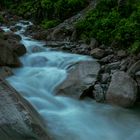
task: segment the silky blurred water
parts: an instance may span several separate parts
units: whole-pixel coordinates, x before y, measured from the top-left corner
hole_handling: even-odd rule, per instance
[[[44,48],[45,42],[41,41],[34,40],[29,37],[24,36],[24,32],[27,26],[19,22],[17,26],[22,26],[22,29],[16,33],[22,37],[22,42],[26,47],[28,52],[22,57],[20,59],[23,64],[23,67],[14,70],[14,75],[7,79],[13,87],[15,87],[21,94],[25,98],[31,103],[40,114],[46,122],[48,127],[51,134],[54,138],[54,140],[140,140],[140,112],[137,110],[133,110],[123,109],[118,107],[114,107],[106,104],[100,104],[90,99],[87,99],[82,101],[66,97],[55,96],[54,91],[55,87],[61,83],[65,79],[67,75],[67,68],[71,65],[77,62],[87,60],[92,60],[92,58],[85,56],[54,51],[48,48]],[[9,31],[9,28],[3,27],[4,31]]]

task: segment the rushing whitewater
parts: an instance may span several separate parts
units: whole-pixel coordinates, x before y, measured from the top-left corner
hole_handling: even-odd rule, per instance
[[[14,69],[14,76],[12,76],[7,79],[13,87],[14,87],[21,93],[23,97],[27,99],[41,115],[45,121],[48,128],[54,140],[140,140],[140,112],[133,110],[129,110],[116,107],[113,107],[109,105],[101,104],[97,103],[90,99],[82,101],[66,97],[58,96],[54,96],[54,91],[55,87],[61,83],[65,79],[67,75],[67,67],[72,64],[84,60],[91,60],[92,58],[85,56],[53,51],[51,49],[44,47],[45,42],[39,41],[34,40],[29,37],[25,37],[23,34],[27,26],[21,23],[17,24],[23,28],[15,34],[19,34],[22,38],[22,43],[26,46],[27,50],[27,54],[20,58],[23,64],[23,68]],[[6,31],[10,30],[8,28],[2,27]],[[32,24],[30,23],[28,26]]]

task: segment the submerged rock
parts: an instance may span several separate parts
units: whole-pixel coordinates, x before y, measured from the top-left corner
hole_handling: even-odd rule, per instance
[[[100,69],[100,66],[98,62],[93,60],[94,61],[87,61],[79,62],[74,64],[70,67],[69,67],[68,71],[68,75],[66,79],[56,88],[56,94],[74,97],[76,98],[80,98],[80,97],[86,88],[87,90],[92,84],[93,86],[97,78],[98,73]]]
[[[137,86],[135,81],[126,73],[122,71],[118,71],[116,72],[112,75],[112,77],[111,82],[109,88],[107,92],[106,97],[107,102],[118,105],[124,107],[129,107],[133,106],[134,102],[135,103],[137,95]]]
[[[0,140],[50,140],[50,139],[45,129],[45,127],[43,124],[43,119],[42,121],[39,115],[34,109],[26,100],[22,98],[18,92],[10,86],[7,82],[0,79]]]

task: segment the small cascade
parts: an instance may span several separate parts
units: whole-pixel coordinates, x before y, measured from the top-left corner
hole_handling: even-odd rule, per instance
[[[20,22],[16,25],[23,27],[15,34],[19,34],[22,38],[21,42],[26,46],[28,53],[20,58],[20,59],[23,64],[23,67],[13,70],[15,74],[7,79],[10,83],[16,90],[20,92],[22,96],[28,100],[40,114],[46,122],[47,125],[51,133],[55,140],[139,140],[140,136],[140,112],[133,110],[123,109],[118,107],[114,107],[109,105],[96,103],[96,102],[90,99],[82,100],[82,101],[74,99],[67,97],[59,96],[55,96],[54,91],[55,87],[59,85],[67,76],[67,68],[73,64],[81,61],[92,60],[92,58],[88,56],[67,53],[54,51],[48,48],[43,47],[45,44],[45,42],[35,40],[30,37],[25,37],[24,33],[27,27],[33,23],[26,25],[22,22]],[[9,28],[3,27],[4,31],[9,31]]]

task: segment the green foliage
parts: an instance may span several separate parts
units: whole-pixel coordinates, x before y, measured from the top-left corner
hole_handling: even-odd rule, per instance
[[[73,15],[79,11],[83,8],[87,6],[88,3],[87,0],[32,0],[26,1],[28,0],[23,0],[19,3],[13,3],[12,6],[13,11],[18,14],[23,16],[29,14],[30,12],[30,16],[35,17],[39,22],[46,19],[51,20],[56,19],[63,20],[67,18],[68,18]]]
[[[135,41],[131,46],[129,49],[129,52],[132,53],[138,53],[140,50],[140,41]]]
[[[11,6],[12,11],[18,15],[23,16],[23,15],[26,16],[29,12],[31,17],[31,14],[33,17],[33,15],[35,11],[34,12],[33,2],[29,1],[26,2],[22,3],[21,2],[20,6],[18,6],[15,4]]]
[[[59,24],[60,22],[57,20],[44,20],[41,24],[42,27],[46,29],[52,28]]]
[[[80,38],[85,39],[89,39],[93,37],[100,41],[100,42],[108,45],[112,43],[114,41],[119,43],[117,44],[122,44],[119,46],[121,46],[127,49],[129,48],[130,51],[133,52],[137,51],[140,47],[138,42],[140,42],[140,37],[139,39],[140,33],[140,2],[137,0],[128,0],[123,12],[118,11],[118,9],[116,1],[112,0],[100,0],[100,1],[95,9],[87,13],[87,15],[84,19],[77,22],[76,27],[77,31],[79,34]]]

